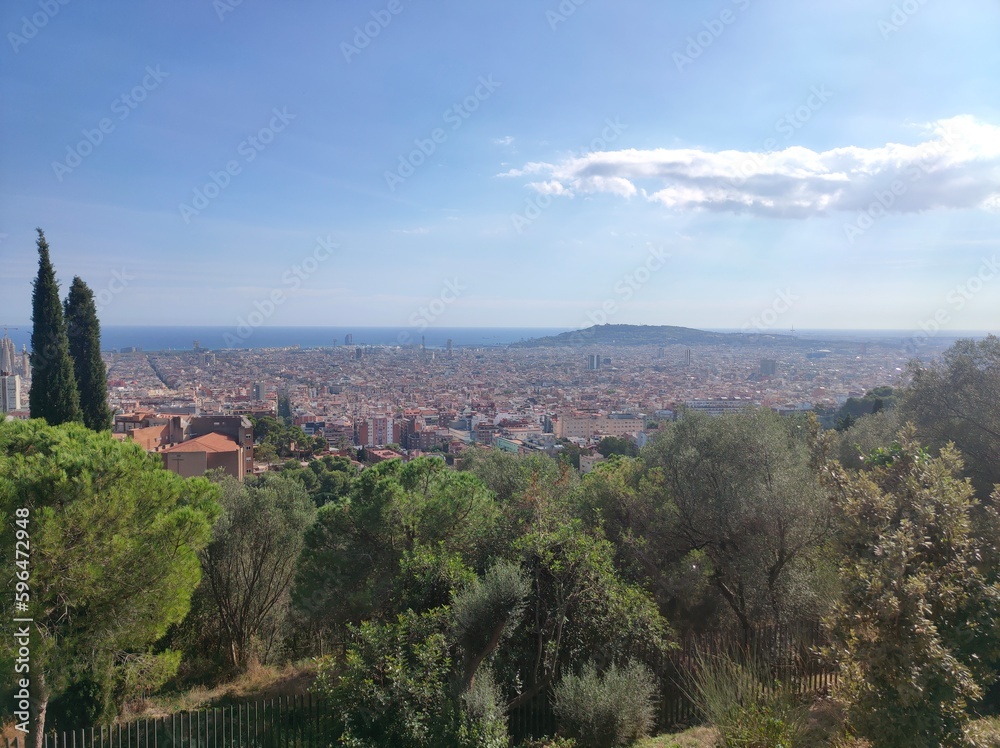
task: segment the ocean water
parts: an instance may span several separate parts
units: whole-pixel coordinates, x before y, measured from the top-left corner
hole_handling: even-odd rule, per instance
[[[196,339],[201,349],[236,348],[260,348],[298,346],[305,348],[343,346],[346,334],[353,334],[353,345],[420,345],[422,336],[426,347],[433,349],[444,349],[451,338],[454,347],[470,346],[475,347],[502,346],[523,340],[567,332],[569,328],[479,327],[430,327],[422,332],[416,327],[271,327],[243,328],[216,326],[102,326],[102,350],[116,350],[134,346],[146,351],[171,350],[191,350]],[[908,339],[919,332],[911,330],[788,330],[774,328],[775,334],[790,334],[805,338],[869,341],[884,339]],[[18,350],[30,341],[31,323],[23,323],[8,332]],[[989,331],[955,331],[945,330],[933,337],[942,343],[961,337],[983,338]],[[717,332],[746,332],[741,330],[712,328]]]
[[[568,328],[463,328],[429,327],[422,332],[416,327],[260,327],[239,329],[233,326],[102,326],[102,350],[115,350],[135,346],[147,351],[192,349],[196,339],[201,349],[236,348],[261,348],[295,346],[308,347],[326,347],[344,345],[346,335],[353,334],[353,345],[420,345],[422,336],[428,348],[445,348],[450,338],[454,347],[470,346],[479,347],[507,345],[521,340],[566,332]],[[17,349],[30,342],[30,325],[20,325],[18,330],[10,330],[9,334]]]

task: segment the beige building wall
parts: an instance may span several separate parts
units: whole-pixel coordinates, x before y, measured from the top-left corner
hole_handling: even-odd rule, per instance
[[[162,454],[165,468],[185,478],[202,476],[208,469],[208,454],[204,452],[172,452]]]

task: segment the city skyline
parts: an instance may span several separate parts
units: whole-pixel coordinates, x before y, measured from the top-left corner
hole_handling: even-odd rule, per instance
[[[983,1],[955,7],[922,2],[846,3],[824,8],[734,0],[697,8],[591,1],[421,4],[398,0],[285,8],[226,0],[185,0],[163,10],[113,3],[95,9],[55,0],[5,6],[0,27],[5,33],[0,191],[0,322],[21,326],[29,319],[35,225],[45,229],[63,294],[76,274],[93,287],[104,325],[232,325],[256,311],[267,326],[410,326],[415,313],[433,327],[583,328],[595,323],[673,325],[705,329],[739,329],[767,317],[769,329],[995,330],[1000,292],[996,214],[1000,206],[1000,118],[990,78],[1000,55],[991,42],[1000,9]]]

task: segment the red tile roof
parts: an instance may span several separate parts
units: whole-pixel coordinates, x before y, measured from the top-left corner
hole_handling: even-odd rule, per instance
[[[160,452],[209,452],[213,453],[238,451],[240,447],[234,440],[223,434],[213,432],[187,441],[164,448]]]

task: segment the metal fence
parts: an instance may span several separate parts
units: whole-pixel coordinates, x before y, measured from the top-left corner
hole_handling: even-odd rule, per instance
[[[181,713],[160,717],[45,735],[44,748],[319,748],[330,745],[335,726],[327,701],[312,695],[285,697]],[[819,653],[826,641],[820,623],[769,627],[756,632],[749,644],[727,635],[689,636],[675,649],[655,660],[655,672],[660,686],[656,728],[662,730],[699,721],[696,710],[686,694],[687,683],[700,658],[724,655],[739,657],[749,651],[764,664],[772,675],[800,696],[828,691],[837,681],[836,667]],[[514,742],[556,734],[556,721],[550,694],[544,691],[509,714],[509,729]],[[29,748],[24,738],[6,738],[6,748]]]
[[[284,697],[194,711],[181,712],[166,716],[119,723],[112,726],[94,727],[44,735],[44,748],[319,748],[330,744],[328,737],[332,724],[326,702],[312,695]],[[28,748],[32,745],[20,737],[6,739],[6,748]]]
[[[664,655],[650,658],[658,684],[657,729],[663,732],[679,726],[696,724],[701,718],[688,696],[690,677],[696,671],[699,660],[724,655],[738,660],[750,654],[778,681],[787,686],[794,695],[803,696],[828,692],[837,681],[837,667],[820,653],[828,641],[819,621],[795,624],[765,627],[755,631],[747,642],[740,637],[722,634],[689,636],[682,640],[677,647]],[[521,707],[510,712],[509,719],[510,732],[515,741],[555,734],[556,722],[550,694],[543,692]]]

